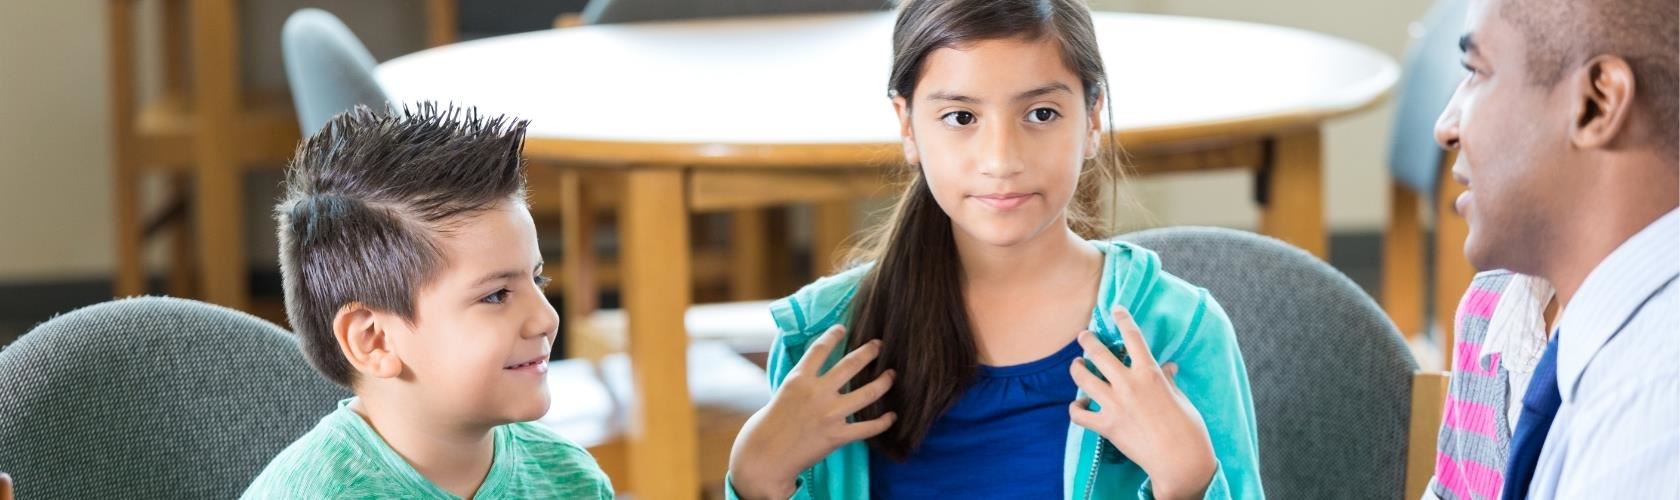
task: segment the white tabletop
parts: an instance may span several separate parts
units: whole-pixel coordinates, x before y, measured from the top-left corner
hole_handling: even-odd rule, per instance
[[[767,17],[579,27],[511,35],[444,46],[393,59],[378,67],[378,78],[395,101],[435,100],[475,105],[485,111],[515,114],[531,120],[531,140],[708,145],[860,145],[897,144],[897,131],[886,89],[893,13]],[[1363,108],[1380,100],[1395,82],[1399,70],[1392,59],[1371,48],[1326,35],[1282,27],[1199,18],[1100,12],[1093,14],[1113,89],[1113,127],[1122,135],[1285,119],[1319,121]]]

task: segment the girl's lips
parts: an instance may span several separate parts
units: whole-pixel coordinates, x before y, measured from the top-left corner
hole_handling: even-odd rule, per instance
[[[1033,198],[1033,194],[1029,193],[1000,193],[998,194],[978,195],[973,198],[997,210],[1010,210],[1021,206]]]

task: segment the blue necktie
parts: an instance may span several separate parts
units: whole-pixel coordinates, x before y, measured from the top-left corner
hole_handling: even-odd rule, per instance
[[[1522,411],[1512,437],[1503,486],[1502,498],[1506,500],[1524,500],[1537,467],[1539,457],[1548,432],[1562,401],[1556,374],[1556,362],[1559,333],[1553,335],[1535,369],[1522,401]]]

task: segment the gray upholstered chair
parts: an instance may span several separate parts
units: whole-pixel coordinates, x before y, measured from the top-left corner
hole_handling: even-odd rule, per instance
[[[19,498],[235,498],[279,451],[310,429],[349,393],[318,375],[304,359],[291,334],[272,324],[241,312],[190,300],[148,297],[119,300],[87,307],[45,322],[0,351],[0,469],[12,475]]]
[[[1269,498],[1402,498],[1416,498],[1430,475],[1444,381],[1436,374],[1420,374],[1417,397],[1426,403],[1413,406],[1415,361],[1395,328],[1374,301],[1344,275],[1308,253],[1271,238],[1237,230],[1189,227],[1148,230],[1118,237],[1158,252],[1166,271],[1210,291],[1231,317],[1249,375],[1257,419],[1263,487]],[[1413,457],[1426,458],[1428,463],[1412,464]],[[1408,432],[1416,424],[1425,432]],[[1421,467],[1421,476],[1408,467]]]
[[[384,109],[389,99],[375,77],[376,61],[358,38],[338,18],[323,10],[307,7],[294,13],[284,23],[281,39],[284,64],[301,132],[304,137],[312,135],[336,115],[361,104],[377,110]]]
[[[590,0],[581,15],[584,24],[604,24],[649,21],[756,15],[843,12],[882,10],[892,7],[889,0],[612,0]]]

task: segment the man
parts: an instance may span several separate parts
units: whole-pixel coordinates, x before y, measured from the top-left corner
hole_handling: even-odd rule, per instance
[[[1680,57],[1676,0],[1471,0],[1468,34],[1460,41],[1468,74],[1436,125],[1437,141],[1458,154],[1453,176],[1469,189],[1455,204],[1471,226],[1464,250],[1478,269],[1502,269],[1543,278],[1555,286],[1562,313],[1524,395],[1507,462],[1503,498],[1680,498],[1680,282],[1680,123],[1676,67]]]

